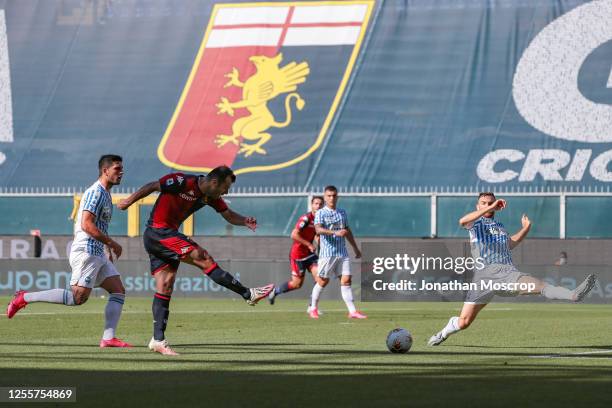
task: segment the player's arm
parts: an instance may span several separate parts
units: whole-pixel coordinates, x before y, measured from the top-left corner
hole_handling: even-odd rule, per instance
[[[150,195],[152,193],[161,191],[161,186],[159,181],[154,181],[144,185],[131,195],[127,198],[121,200],[116,206],[121,210],[125,210],[133,204],[139,200]]]
[[[108,236],[101,231],[96,227],[95,223],[96,215],[89,211],[85,210],[82,212],[81,223],[81,229],[90,236],[100,242],[108,246],[117,259],[121,256],[122,251],[122,247]]]
[[[347,227],[346,230],[347,231],[346,238],[352,247],[354,251],[355,255],[355,258],[361,258],[361,253],[358,247],[351,230],[350,227]]]
[[[522,228],[515,234],[511,236],[510,243],[510,249],[512,249],[519,245],[521,242],[527,235],[531,227],[531,223],[527,215],[523,214],[521,220]]]
[[[229,224],[240,226],[245,226],[254,231],[257,226],[257,220],[253,217],[246,217],[239,214],[228,208],[220,213]]]
[[[298,228],[294,228],[292,231],[291,236],[292,239],[307,247],[311,252],[315,252],[315,248],[313,244],[302,237]]]
[[[465,228],[472,223],[481,217],[486,213],[492,211],[500,211],[506,207],[506,201],[502,199],[497,199],[489,206],[482,209],[471,212],[463,216],[459,221],[460,225]]]
[[[315,229],[317,234],[320,235],[330,235],[342,237],[346,235],[348,230],[344,229],[338,230],[333,230],[327,229],[323,227],[323,224],[315,224]]]

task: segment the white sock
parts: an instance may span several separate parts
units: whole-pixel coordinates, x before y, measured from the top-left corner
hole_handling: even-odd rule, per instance
[[[318,308],[319,298],[324,288],[317,283],[316,283],[313,288],[311,296],[311,307],[316,308]]]
[[[545,297],[549,299],[564,300],[573,300],[573,291],[563,287],[558,286],[546,285],[542,290],[541,294]]]
[[[353,300],[353,295],[351,286],[349,286],[341,285],[341,294],[344,301],[348,309],[349,313],[352,313],[356,311],[356,309]]]
[[[109,340],[115,337],[115,331],[119,321],[121,314],[125,298],[125,294],[117,293],[110,294],[108,302],[105,309],[105,323],[103,337],[104,340]]]
[[[442,330],[442,334],[445,338],[461,330],[459,326],[459,317],[455,316],[450,318],[447,324]]]
[[[62,289],[52,289],[50,290],[35,292],[31,292],[24,294],[24,300],[28,303],[44,302],[49,303],[62,304],[70,306],[75,306],[74,297],[70,290]]]

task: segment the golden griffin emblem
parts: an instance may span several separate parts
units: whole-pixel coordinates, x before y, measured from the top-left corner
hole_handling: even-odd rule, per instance
[[[294,97],[296,108],[301,111],[304,107],[306,102],[296,91],[298,85],[305,82],[310,70],[307,62],[296,63],[292,62],[282,67],[278,67],[282,61],[282,53],[278,53],[275,57],[253,56],[248,59],[256,66],[256,72],[243,83],[239,78],[239,71],[233,67],[232,72],[225,75],[229,80],[223,87],[235,86],[242,88],[242,100],[235,102],[231,102],[225,97],[221,97],[221,102],[216,104],[218,110],[217,114],[226,114],[233,117],[235,109],[246,108],[250,115],[238,119],[233,122],[231,135],[216,135],[215,144],[220,148],[230,142],[241,147],[237,154],[244,154],[245,158],[255,153],[266,154],[266,150],[261,147],[272,138],[271,134],[266,132],[272,127],[283,128],[291,124],[292,116],[290,101]],[[285,98],[286,118],[284,122],[277,122],[267,105],[269,101],[284,93],[289,93]]]

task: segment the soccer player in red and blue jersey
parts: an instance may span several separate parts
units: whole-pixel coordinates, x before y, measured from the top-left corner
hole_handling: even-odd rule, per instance
[[[256,219],[252,217],[245,217],[229,209],[222,197],[227,194],[236,177],[228,166],[219,166],[205,176],[199,176],[180,173],[172,173],[143,186],[129,197],[118,204],[118,209],[125,210],[137,201],[156,191],[160,193],[151,212],[143,237],[145,248],[150,257],[151,271],[156,283],[156,292],[154,296],[152,308],[154,323],[154,333],[149,345],[150,350],[166,355],[178,355],[169,346],[165,338],[165,333],[169,311],[169,306],[178,267],[181,261],[199,268],[210,278],[218,284],[242,296],[249,305],[254,305],[274,289],[274,284],[256,288],[248,288],[244,286],[229,273],[221,269],[207,251],[178,230],[183,221],[193,213],[206,205],[210,206],[223,216],[230,224],[247,227],[254,231],[257,225]]]
[[[315,251],[314,241],[317,237],[314,222],[315,213],[323,206],[323,197],[319,196],[314,196],[311,200],[311,211],[300,216],[290,236],[294,241],[290,251],[291,280],[284,283],[271,292],[268,298],[271,305],[275,304],[275,296],[301,288],[304,282],[306,270],[310,272],[316,282],[317,267],[318,257]]]

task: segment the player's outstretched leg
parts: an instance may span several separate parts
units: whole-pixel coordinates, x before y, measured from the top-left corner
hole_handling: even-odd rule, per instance
[[[22,290],[15,293],[7,308],[6,314],[9,319],[13,317],[18,311],[24,308],[29,304],[39,302],[62,304],[69,306],[79,305],[75,301],[72,291],[64,289],[52,289],[50,290],[35,292],[26,292]]]
[[[218,284],[229,289],[243,297],[247,304],[254,307],[260,300],[268,296],[274,289],[274,284],[269,284],[261,287],[249,288],[245,287],[229,273],[222,269],[215,263],[212,267],[204,271],[205,274]]]
[[[439,345],[445,341],[450,335],[455,333],[461,330],[458,325],[459,317],[455,316],[450,318],[446,326],[442,330],[435,334],[429,339],[428,344],[430,346],[435,346]]]
[[[548,299],[557,300],[566,300],[576,302],[582,301],[594,287],[596,281],[596,277],[593,273],[586,277],[584,281],[573,290],[570,290],[564,287],[550,285],[543,282],[542,283],[541,295]],[[542,282],[538,280],[533,278],[531,278],[539,282]],[[520,281],[524,281],[522,277]]]
[[[303,277],[299,277],[293,276],[291,281],[284,282],[284,283],[278,286],[272,291],[271,291],[269,297],[268,295],[268,300],[271,305],[274,305],[276,296],[285,293],[301,288],[304,280]]]
[[[442,343],[451,335],[470,326],[481,309],[482,310],[487,304],[480,304],[466,303],[463,307],[460,316],[455,316],[450,318],[446,326],[442,330],[435,334],[429,339],[428,344],[430,346],[436,346]]]
[[[583,300],[593,288],[596,282],[596,276],[593,274],[589,274],[581,284],[577,286],[573,293],[573,302],[579,302]]]
[[[116,337],[115,332],[120,319],[125,298],[125,290],[122,284],[120,277],[117,275],[106,278],[101,285],[109,294],[109,298],[105,310],[105,322],[103,335],[100,344],[100,348],[113,347],[120,347],[118,348],[132,347],[132,345]]]
[[[270,284],[263,286],[249,289],[251,294],[250,298],[246,302],[249,306],[254,306],[262,299],[267,297],[274,289],[274,284]]]
[[[216,283],[234,292],[243,297],[247,304],[253,306],[257,304],[260,300],[268,296],[274,288],[274,284],[269,284],[264,286],[253,288],[248,288],[243,285],[229,273],[220,268],[210,255],[203,248],[199,247],[189,253],[188,257],[182,259],[182,261],[196,266],[201,268],[205,274]]]

